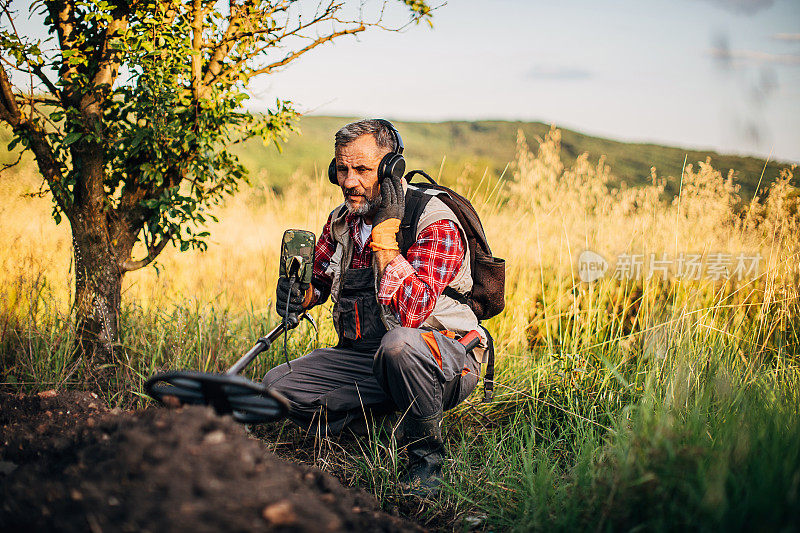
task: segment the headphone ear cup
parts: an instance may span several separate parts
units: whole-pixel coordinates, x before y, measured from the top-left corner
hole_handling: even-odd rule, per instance
[[[404,176],[406,167],[406,162],[402,154],[397,153],[391,164],[390,171],[392,176],[396,178],[396,179],[400,179]]]
[[[335,185],[338,185],[338,181],[335,158],[333,158],[330,163],[328,169],[328,177],[330,182]]]
[[[379,166],[378,173],[379,182],[381,182],[387,178],[401,178],[404,174],[406,166],[406,163],[403,155],[395,152],[392,152],[385,155],[381,161]]]

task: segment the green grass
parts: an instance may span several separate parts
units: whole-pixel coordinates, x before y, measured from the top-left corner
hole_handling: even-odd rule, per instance
[[[376,494],[383,503],[435,528],[458,529],[474,519],[490,530],[709,530],[794,530],[800,508],[800,356],[798,301],[764,302],[765,282],[749,295],[690,285],[653,283],[622,288],[635,299],[636,321],[630,326],[631,306],[605,313],[620,287],[609,280],[591,286],[582,310],[593,319],[577,321],[549,305],[542,312],[553,316],[549,337],[528,340],[528,346],[516,350],[501,342],[495,402],[482,405],[479,392],[447,415],[448,483],[441,500],[419,509],[396,492],[402,457],[386,428],[376,425],[370,438],[304,442],[302,433],[283,429],[280,438],[268,433],[267,443],[284,442],[276,451],[290,457],[301,456]],[[105,393],[110,404],[131,407],[147,404],[140,391],[144,379],[159,369],[184,368],[218,371],[225,369],[277,320],[273,313],[177,301],[152,308],[125,305],[115,387]],[[30,282],[26,287],[29,312],[6,312],[3,318],[3,381],[30,385],[14,387],[30,390],[69,386],[86,372],[69,354],[74,330],[70,317],[49,306],[48,285]],[[294,356],[310,350],[318,335],[306,326],[289,336],[288,352]],[[247,371],[255,380],[284,359],[280,341]],[[547,277],[541,290],[553,295],[561,281]],[[332,343],[331,326],[323,322],[318,341]],[[325,317],[325,309],[316,309],[317,318]]]

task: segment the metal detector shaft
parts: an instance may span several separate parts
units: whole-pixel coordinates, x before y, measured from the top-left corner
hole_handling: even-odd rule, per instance
[[[226,375],[237,375],[243,370],[261,353],[267,350],[276,339],[286,331],[293,329],[299,324],[299,320],[296,315],[290,315],[286,320],[277,326],[265,336],[259,339],[254,346],[225,372]],[[300,318],[305,317],[302,314]]]

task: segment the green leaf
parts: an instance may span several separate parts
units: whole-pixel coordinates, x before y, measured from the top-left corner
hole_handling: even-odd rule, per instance
[[[80,139],[83,134],[79,132],[69,132],[65,137],[63,142],[63,146],[65,147],[69,146]]]

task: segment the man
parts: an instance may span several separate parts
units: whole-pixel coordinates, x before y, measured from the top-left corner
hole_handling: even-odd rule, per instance
[[[402,414],[402,438],[410,458],[405,481],[425,494],[439,486],[444,452],[441,424],[443,411],[453,407],[466,398],[477,384],[486,338],[471,308],[442,293],[448,285],[462,295],[472,288],[466,237],[455,215],[438,198],[431,198],[419,217],[416,239],[402,255],[397,233],[405,213],[405,191],[410,187],[403,179],[402,139],[392,125],[386,120],[364,120],[346,125],[335,134],[335,154],[328,176],[341,187],[345,202],[332,211],[317,243],[311,286],[291,288],[285,279],[278,282],[276,306],[282,316],[289,299],[289,312],[298,312],[324,302],[330,296],[334,304],[332,314],[339,341],[335,347],[318,349],[292,362],[290,372],[285,363],[269,371],[263,383],[282,393],[291,403],[290,418],[304,427],[317,420],[328,432],[337,433],[366,412],[383,413],[399,410]],[[475,329],[483,336],[480,346],[468,354],[457,338]]]

